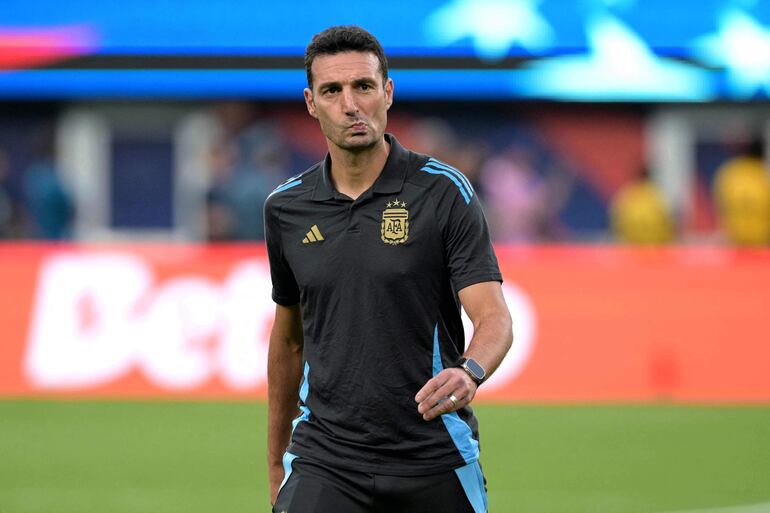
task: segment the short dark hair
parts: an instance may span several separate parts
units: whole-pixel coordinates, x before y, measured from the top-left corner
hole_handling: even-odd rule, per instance
[[[313,80],[311,68],[314,58],[323,55],[332,55],[348,51],[372,53],[376,56],[379,62],[384,85],[388,77],[388,63],[383,49],[379,42],[372,34],[360,27],[353,25],[346,26],[333,26],[315,35],[306,49],[305,56],[305,65],[308,85],[312,90]]]

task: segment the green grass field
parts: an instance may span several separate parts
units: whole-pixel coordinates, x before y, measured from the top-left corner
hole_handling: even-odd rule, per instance
[[[476,409],[481,422],[482,463],[489,482],[490,510],[494,513],[622,513],[697,510],[756,513],[769,510],[770,490],[770,407],[580,406],[480,406]],[[93,402],[0,401],[0,513],[161,513],[268,512],[265,464],[265,405],[260,403],[162,402]],[[752,504],[741,508],[726,507]]]

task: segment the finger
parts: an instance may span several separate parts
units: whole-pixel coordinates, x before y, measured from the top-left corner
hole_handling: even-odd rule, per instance
[[[430,420],[441,414],[456,410],[464,406],[470,402],[472,394],[461,380],[450,379],[431,396],[418,406],[418,410],[426,420]],[[451,396],[455,401],[448,400]]]
[[[454,393],[459,388],[457,380],[450,378],[437,388],[422,401],[418,406],[418,412],[423,413],[435,407],[443,401],[450,395]]]
[[[431,408],[440,401],[453,393],[457,397],[473,396],[475,386],[465,372],[459,369],[451,368],[440,372],[434,379],[438,378],[443,380],[442,384],[431,392],[423,397],[417,410],[423,413]]]
[[[415,397],[415,401],[419,403],[423,402],[427,398],[432,394],[447,380],[441,373],[427,381],[425,385],[418,392]]]
[[[437,375],[426,383],[426,384],[416,397],[418,399],[418,412],[423,413],[432,407],[447,396],[446,391],[446,387],[451,386],[452,374],[443,371]]]
[[[477,387],[467,376],[463,371],[456,369],[445,369],[439,376],[443,374],[447,376],[446,382],[425,399],[418,407],[418,411],[422,414],[425,420],[430,420],[442,414],[457,410],[469,404],[473,400]],[[454,396],[458,401],[454,404],[450,401],[445,401],[449,396]]]
[[[463,406],[462,405],[463,399],[457,398],[455,394],[451,394],[445,398],[423,414],[424,420],[429,421],[439,416],[456,410]],[[451,397],[455,397],[455,401],[450,400]]]

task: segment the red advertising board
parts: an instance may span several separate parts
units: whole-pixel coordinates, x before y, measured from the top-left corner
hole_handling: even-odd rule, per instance
[[[479,400],[530,402],[652,401],[661,399],[683,402],[770,402],[770,332],[766,319],[770,310],[770,251],[704,247],[692,248],[638,249],[615,247],[497,247],[497,252],[505,279],[504,290],[514,320],[515,344],[499,371],[480,390]],[[159,245],[62,246],[0,244],[0,396],[265,398],[267,341],[274,307],[270,299],[270,282],[264,247],[257,245],[211,246]]]

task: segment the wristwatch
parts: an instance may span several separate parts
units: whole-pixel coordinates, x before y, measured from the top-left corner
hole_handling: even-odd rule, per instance
[[[465,357],[459,359],[455,366],[463,369],[471,378],[475,382],[477,386],[481,385],[486,376],[486,372],[482,366],[478,362],[471,358],[463,358]]]

